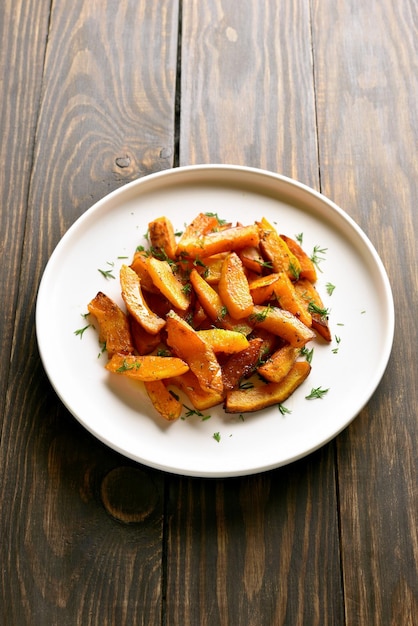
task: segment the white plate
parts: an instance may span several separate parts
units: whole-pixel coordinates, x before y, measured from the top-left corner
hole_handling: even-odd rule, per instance
[[[373,394],[385,370],[391,351],[394,327],[393,299],[386,272],[373,246],[359,227],[338,207],[324,196],[293,180],[257,169],[220,165],[184,167],[157,173],[133,182],[105,197],[78,219],[61,240],[48,262],[39,288],[36,316],[36,328],[41,357],[48,376],[58,396],[74,416],[101,441],[130,458],[146,465],[179,474],[207,477],[222,477],[251,474],[284,465],[308,454],[332,439],[353,420]],[[330,312],[330,323],[334,339],[331,346],[315,340],[311,375],[284,405],[292,412],[282,415],[276,406],[241,418],[225,414],[220,407],[207,411],[212,417],[206,421],[193,417],[168,424],[156,414],[142,386],[108,373],[104,368],[106,355],[98,356],[100,349],[96,332],[91,327],[80,337],[74,332],[86,324],[87,304],[101,289],[123,306],[118,279],[105,279],[97,269],[112,270],[116,277],[120,266],[144,240],[148,222],[161,215],[167,215],[179,230],[200,212],[217,212],[220,217],[249,224],[263,216],[276,224],[279,231],[292,237],[303,232],[303,247],[310,254],[317,244],[325,251],[319,275],[318,288]],[[321,399],[308,400],[304,397],[317,386],[330,391]],[[329,282],[336,286],[332,295],[328,295],[325,285]],[[220,433],[220,442],[212,436]]]

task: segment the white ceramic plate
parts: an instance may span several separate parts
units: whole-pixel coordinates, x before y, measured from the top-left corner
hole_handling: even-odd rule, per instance
[[[61,240],[47,264],[39,290],[36,315],[36,328],[41,357],[48,376],[58,396],[74,416],[101,441],[130,458],[146,465],[179,474],[207,477],[223,477],[251,474],[287,464],[310,453],[333,438],[352,421],[372,396],[385,370],[391,351],[394,327],[393,299],[385,270],[373,246],[359,227],[338,207],[322,195],[293,180],[257,169],[219,165],[178,168],[151,175],[129,184],[105,197],[78,219]],[[95,330],[89,327],[81,337],[74,332],[86,325],[87,304],[101,289],[123,307],[118,279],[106,279],[98,270],[111,270],[117,278],[120,264],[131,258],[137,245],[143,244],[148,222],[159,216],[167,215],[178,230],[201,212],[217,212],[220,217],[248,224],[263,216],[276,224],[279,231],[292,237],[303,232],[303,248],[310,254],[316,245],[325,250],[320,268],[318,288],[330,313],[330,322],[334,339],[330,346],[315,340],[311,375],[285,404],[290,413],[282,415],[276,406],[241,418],[225,414],[220,407],[209,410],[210,419],[203,421],[196,416],[168,424],[154,410],[141,385],[108,373],[104,368],[106,355],[98,356],[100,348]],[[321,399],[307,400],[306,395],[317,386],[330,391]],[[325,288],[328,282],[336,286],[331,296]],[[219,442],[212,436],[219,432]]]

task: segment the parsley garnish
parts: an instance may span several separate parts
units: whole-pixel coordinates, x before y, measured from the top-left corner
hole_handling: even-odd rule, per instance
[[[221,436],[219,432],[215,432],[213,435],[213,438],[218,442],[220,442]]]

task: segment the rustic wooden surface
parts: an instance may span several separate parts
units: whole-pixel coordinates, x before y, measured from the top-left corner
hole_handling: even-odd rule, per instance
[[[1,569],[0,622],[11,626],[78,625],[280,625],[415,626],[418,622],[418,559],[416,314],[418,302],[416,241],[418,193],[418,65],[417,8],[414,0],[272,0],[256,3],[251,0],[125,0],[39,0],[35,3],[4,0],[0,20],[1,151],[0,194],[2,315],[0,319],[1,499],[0,529]],[[135,464],[99,443],[64,409],[51,388],[39,360],[34,325],[37,286],[49,256],[64,232],[89,206],[115,188],[149,173],[179,165],[210,162],[233,163],[269,169],[295,178],[325,193],[357,221],[374,243],[388,271],[394,293],[397,321],[392,357],[377,392],[355,421],[329,445],[292,465],[251,477],[210,480],[172,476]]]

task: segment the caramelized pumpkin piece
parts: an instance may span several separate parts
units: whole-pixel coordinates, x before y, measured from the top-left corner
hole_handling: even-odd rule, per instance
[[[235,320],[228,314],[225,306],[218,292],[210,285],[206,281],[194,268],[190,274],[190,281],[203,308],[213,323],[223,328],[231,330],[236,330],[246,335],[250,333],[252,329],[250,325],[244,320]]]
[[[126,315],[114,301],[102,292],[98,292],[88,305],[88,311],[96,318],[99,328],[99,341],[105,345],[110,359],[115,353],[130,354],[134,351],[128,320]]]
[[[186,248],[189,241],[199,238],[215,230],[219,227],[219,222],[215,214],[199,213],[186,227],[178,243],[177,250],[177,256],[181,255],[182,251]]]
[[[239,352],[248,347],[249,343],[245,335],[239,332],[231,330],[215,328],[203,330],[197,331],[199,336],[216,352],[233,353]]]
[[[285,345],[280,348],[269,357],[266,362],[258,368],[258,372],[265,380],[272,382],[280,382],[290,371],[300,353],[299,349],[289,345]]]
[[[183,408],[181,403],[171,394],[165,385],[160,379],[156,381],[145,381],[144,383],[146,391],[152,402],[154,407],[163,418],[168,421],[175,421],[180,417]]]
[[[160,292],[155,286],[149,273],[148,266],[148,260],[149,254],[144,250],[137,250],[134,255],[133,261],[130,266],[138,275],[140,279],[141,289],[147,292],[156,294]]]
[[[259,277],[249,283],[250,293],[254,304],[260,304],[267,303],[273,295],[274,291],[274,285],[280,275],[276,273],[272,273],[265,276]]]
[[[301,348],[309,341],[315,337],[315,333],[292,314],[277,307],[254,305],[250,319],[256,327],[261,327],[280,337],[286,341],[291,345],[295,347]]]
[[[328,317],[328,312],[324,306],[321,298],[315,286],[308,279],[299,279],[295,284],[295,289],[299,296],[300,301],[302,302],[311,316],[312,320],[312,328],[328,342],[332,342],[331,330],[330,332]]]
[[[211,389],[202,389],[198,379],[194,373],[190,370],[180,376],[173,377],[167,382],[173,385],[183,392],[188,397],[194,408],[200,411],[206,410],[223,402],[225,396],[223,391],[218,391]]]
[[[248,283],[241,260],[237,254],[232,251],[225,259],[223,263],[218,287],[220,296],[228,311],[233,318],[238,320],[248,316],[251,312],[253,303]]]
[[[278,279],[273,286],[274,293],[281,308],[290,312],[307,326],[311,328],[312,322],[312,317],[308,309],[301,300],[298,293],[295,289],[294,285],[285,272],[278,273]]]
[[[167,261],[163,261],[153,257],[148,257],[148,266],[149,272],[154,284],[171,303],[174,307],[183,311],[187,310],[190,304],[190,301],[185,292],[184,286],[173,273],[170,265]]]
[[[110,360],[106,365],[106,369],[111,372],[121,374],[138,381],[150,381],[161,380],[185,373],[190,368],[184,361],[177,357],[166,357],[151,355],[140,356],[132,355],[114,354]]]
[[[220,366],[213,350],[186,321],[181,318],[173,311],[168,314],[166,322],[167,343],[177,355],[187,363],[196,376],[203,390],[212,391],[222,393],[223,386]]]
[[[175,259],[177,245],[173,227],[171,221],[166,217],[159,217],[149,223],[148,228],[149,238],[154,254],[161,254],[173,260]]]
[[[153,335],[145,330],[137,321],[133,316],[129,315],[128,317],[132,340],[135,350],[141,355],[149,354],[155,350],[161,342],[161,334],[159,333]]]
[[[190,238],[185,240],[181,239],[178,245],[177,253],[194,259],[201,258],[224,252],[233,250],[235,251],[248,246],[258,245],[259,239],[258,229],[256,225],[238,226],[217,231],[195,238]]]
[[[244,267],[253,272],[257,274],[261,274],[264,263],[264,260],[261,255],[258,247],[254,246],[248,246],[239,251],[239,255]]]
[[[222,367],[222,375],[224,387],[225,390],[231,390],[239,385],[242,380],[249,377],[256,369],[262,355],[263,339],[259,338],[254,338],[250,340],[247,348],[231,356]]]
[[[260,238],[260,248],[265,258],[270,262],[274,272],[285,272],[292,281],[299,276],[301,269],[300,263],[297,257],[292,253],[284,240],[279,235],[274,227],[264,218],[258,223]]]
[[[285,235],[281,234],[280,236],[286,243],[290,251],[296,256],[299,261],[300,265],[300,269],[299,278],[307,278],[310,282],[315,283],[317,279],[317,274],[315,266],[311,259],[305,252],[299,244],[298,242],[289,237]]]
[[[120,272],[120,279],[123,299],[129,312],[145,330],[151,334],[157,334],[165,326],[165,321],[152,311],[146,302],[142,294],[140,278],[133,269],[126,265],[122,265]]]
[[[310,373],[311,367],[307,361],[297,361],[282,381],[277,383],[273,382],[262,384],[246,390],[233,390],[227,393],[224,408],[227,413],[233,413],[254,412],[276,404],[281,404],[301,385]]]

